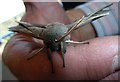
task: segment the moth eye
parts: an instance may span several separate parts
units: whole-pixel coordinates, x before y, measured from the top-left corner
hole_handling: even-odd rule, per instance
[[[31,30],[36,30],[34,28]]]
[[[59,35],[57,33],[54,34]]]

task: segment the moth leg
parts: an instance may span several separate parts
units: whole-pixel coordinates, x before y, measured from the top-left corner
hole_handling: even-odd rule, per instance
[[[83,21],[84,17],[84,15],[73,27],[69,28],[67,32],[61,37],[57,40],[56,41],[56,42],[60,42],[61,41],[72,32],[73,32],[75,28],[79,25],[79,23]]]
[[[42,47],[42,48],[34,50],[30,55],[31,56],[26,59],[29,60],[33,58],[35,56],[46,47]]]
[[[65,62],[64,57],[66,50],[66,44],[63,42],[61,42],[61,50],[63,63],[63,67],[65,67]]]
[[[61,41],[72,32],[77,29],[90,22],[94,20],[98,19],[107,15],[108,15],[110,10],[105,10],[106,8],[112,5],[113,4],[110,4],[100,9],[99,10],[92,13],[86,16],[84,16],[78,20],[73,23],[74,24],[69,25],[68,29],[69,27],[68,31],[69,32],[67,32],[61,37],[57,40],[56,41],[56,42],[60,42]]]
[[[85,41],[79,42],[77,41],[67,40],[64,42],[68,43],[79,44],[89,44],[89,41]]]
[[[51,51],[49,47],[47,50],[47,52],[48,58],[51,64],[52,69],[52,73],[54,73],[53,66],[53,62],[51,54]]]

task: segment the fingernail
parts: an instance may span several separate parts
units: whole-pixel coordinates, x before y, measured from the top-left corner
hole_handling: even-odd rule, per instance
[[[112,64],[112,71],[114,72],[120,69],[119,58],[120,60],[120,55],[116,55],[113,59]]]

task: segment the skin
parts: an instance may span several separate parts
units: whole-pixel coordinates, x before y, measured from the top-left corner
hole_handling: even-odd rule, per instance
[[[71,36],[73,40],[78,41],[82,41],[94,38],[97,36],[95,31],[91,24],[89,23],[87,24],[81,28],[77,29],[76,31],[72,32]],[[72,10],[68,10],[66,13],[68,17],[71,21],[71,23],[75,21],[77,19],[83,16],[84,15],[85,15],[84,11],[83,13],[82,10],[78,9],[70,9]]]
[[[76,45],[77,46],[70,45],[67,47],[67,51],[65,55],[65,60],[66,66],[64,69],[62,66],[62,59],[60,55],[55,52],[52,52],[52,54],[54,69],[55,73],[53,75],[51,72],[51,65],[47,57],[46,51],[45,49],[38,54],[32,59],[28,61],[27,60],[31,53],[40,48],[44,46],[43,42],[28,35],[22,34],[18,34],[16,33],[8,42],[4,50],[3,55],[3,60],[5,64],[9,67],[13,74],[15,74],[19,80],[67,80],[93,80],[98,80],[107,79],[107,75],[110,79],[115,80],[113,79],[118,79],[117,74],[112,73],[112,62],[113,58],[117,53],[118,55],[118,36],[112,36],[102,37],[96,38],[89,40],[90,44]],[[46,24],[52,22],[56,22],[54,21],[61,22],[66,24],[70,23],[65,13],[62,8],[57,4],[59,3],[25,3],[26,9],[26,13],[22,20],[23,21],[40,24]],[[41,9],[42,8],[44,8],[45,12],[49,13],[48,15],[44,15]],[[56,12],[54,16],[53,15],[54,7],[56,10]],[[49,6],[51,6],[51,11],[48,10]],[[74,38],[74,36],[77,37],[73,33],[72,37]],[[111,77],[113,76],[117,77],[115,78]],[[59,15],[60,11],[62,13]],[[53,20],[47,20],[49,19],[47,18],[51,19]],[[30,14],[34,12],[34,14]]]

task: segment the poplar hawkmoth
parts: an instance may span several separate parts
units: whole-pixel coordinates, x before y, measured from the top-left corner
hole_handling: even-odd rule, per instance
[[[63,62],[63,67],[65,67],[65,64],[64,55],[66,52],[66,48],[69,43],[79,43],[77,44],[84,43],[90,43],[88,42],[79,42],[70,40],[70,34],[74,31],[78,29],[84,25],[95,20],[105,16],[109,14],[110,9],[107,8],[113,4],[110,4],[88,15],[82,17],[71,24],[69,25],[64,25],[66,24],[56,22],[45,25],[39,25],[33,24],[26,22],[16,22],[20,25],[10,28],[9,30],[14,32],[23,33],[30,35],[35,38],[40,39],[42,39],[45,45],[44,47],[39,49],[38,51],[31,55],[31,57],[27,58],[30,60],[32,58],[38,53],[45,48],[47,48],[48,59],[50,60],[52,67],[52,72],[54,72],[53,69],[53,63],[51,55],[51,51],[56,51],[57,53],[60,49],[61,53],[61,54]]]

